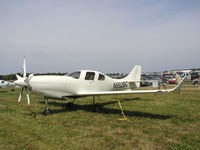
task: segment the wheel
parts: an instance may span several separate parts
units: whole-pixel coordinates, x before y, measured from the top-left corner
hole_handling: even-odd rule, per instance
[[[95,112],[100,112],[102,109],[103,108],[99,105],[94,105],[93,110]]]
[[[51,110],[47,107],[46,106],[43,112],[44,115],[47,115],[51,113]]]
[[[65,109],[69,109],[73,107],[74,104],[71,102],[70,102],[65,105]]]

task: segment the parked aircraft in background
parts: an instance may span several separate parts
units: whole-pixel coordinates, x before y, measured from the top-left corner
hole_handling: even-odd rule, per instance
[[[18,99],[19,103],[21,100],[22,93],[24,89],[27,91],[27,102],[29,106],[30,104],[29,91],[36,94],[43,96],[46,100],[46,105],[44,110],[44,114],[49,115],[50,111],[47,106],[47,99],[50,98],[64,100],[80,98],[80,97],[93,96],[93,101],[95,101],[95,96],[108,95],[130,94],[143,93],[151,93],[166,92],[170,92],[178,90],[183,86],[184,78],[174,89],[156,90],[133,90],[140,86],[141,70],[141,66],[137,65],[132,70],[128,75],[128,76],[122,79],[115,79],[111,78],[100,72],[91,70],[83,70],[74,72],[68,75],[61,76],[49,75],[39,76],[35,76],[32,74],[27,77],[26,74],[26,63],[24,58],[23,73],[23,77],[16,75],[17,79],[14,83],[20,86],[22,89]],[[118,103],[122,112],[124,119],[125,116],[119,100],[118,98]],[[70,105],[73,103],[67,103]]]
[[[2,80],[0,80],[0,88],[7,87],[14,87],[16,85],[13,83]]]

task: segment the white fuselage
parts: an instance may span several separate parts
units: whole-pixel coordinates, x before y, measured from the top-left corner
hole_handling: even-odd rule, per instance
[[[75,78],[72,76],[66,76],[68,75],[62,76],[33,76],[29,82],[29,88],[33,93],[43,95],[41,96],[47,97],[61,99],[73,98],[74,97],[79,96],[79,93],[93,92],[98,91],[116,91],[127,90],[134,87],[130,87],[130,84],[122,79],[113,79],[101,73],[96,71],[87,70],[78,71],[80,72],[79,78]],[[92,76],[92,80],[88,75],[89,73],[93,75],[94,74],[94,76]]]

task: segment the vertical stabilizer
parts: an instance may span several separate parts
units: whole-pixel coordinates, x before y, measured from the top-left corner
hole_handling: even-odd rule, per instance
[[[130,83],[135,83],[136,87],[140,87],[141,72],[141,66],[140,65],[136,65],[133,69],[128,75],[128,76],[123,79]]]

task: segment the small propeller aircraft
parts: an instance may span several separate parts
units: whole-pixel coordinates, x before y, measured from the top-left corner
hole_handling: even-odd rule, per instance
[[[13,83],[2,80],[0,80],[0,88],[5,87],[14,87],[16,85]]]
[[[29,106],[30,104],[29,91],[36,94],[44,97],[45,99],[46,105],[44,109],[44,114],[49,115],[50,111],[47,106],[49,98],[63,100],[74,99],[82,97],[93,96],[93,103],[96,96],[109,95],[130,94],[143,93],[158,93],[171,92],[175,91],[180,90],[182,86],[185,79],[182,79],[176,87],[172,89],[154,90],[133,90],[140,87],[141,70],[141,66],[136,65],[130,73],[125,78],[121,79],[114,79],[100,72],[91,70],[83,70],[74,72],[68,75],[61,76],[53,75],[41,75],[35,76],[31,73],[27,78],[26,71],[26,62],[24,57],[23,72],[23,77],[16,75],[17,79],[14,83],[22,87],[18,100],[20,103],[23,90],[25,89],[27,93],[27,102]],[[119,98],[118,103],[124,118],[126,120]],[[74,103],[69,103],[66,105],[70,106]]]

